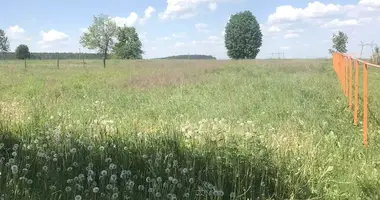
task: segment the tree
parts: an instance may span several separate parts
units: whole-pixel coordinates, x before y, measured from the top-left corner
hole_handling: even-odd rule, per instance
[[[124,59],[142,59],[142,55],[144,52],[142,49],[142,44],[134,27],[129,27],[123,26],[125,27],[119,27],[118,30],[117,35],[118,43],[116,43],[113,49],[114,52],[117,58]]]
[[[335,34],[334,32],[332,39],[333,44],[332,49],[329,49],[329,53],[331,54],[335,52],[345,53],[347,52],[346,45],[348,42],[348,36],[343,32],[339,31],[338,34]]]
[[[2,52],[3,59],[5,57],[4,54],[4,53],[9,51],[10,47],[8,37],[6,35],[4,30],[2,29],[0,29],[0,52]]]
[[[108,54],[110,50],[114,44],[114,38],[116,35],[117,28],[116,24],[111,18],[106,15],[102,14],[99,15],[94,17],[93,23],[88,29],[81,37],[80,39],[80,43],[85,47],[89,49],[97,49],[102,56],[104,69],[106,66],[106,61]]]
[[[15,54],[16,52],[16,58],[19,59],[26,60],[24,59],[29,59],[30,57],[30,53],[29,49],[27,45],[22,44],[20,45],[16,48]]]
[[[231,16],[230,19],[225,28],[225,46],[227,49],[227,53],[230,58],[235,59],[255,59],[260,50],[259,48],[262,46],[262,34],[259,23],[257,21],[255,16],[249,11],[245,11],[243,12],[239,12]]]

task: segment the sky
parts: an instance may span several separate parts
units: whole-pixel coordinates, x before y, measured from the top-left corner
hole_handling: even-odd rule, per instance
[[[263,43],[257,58],[272,58],[272,53],[283,52],[286,58],[305,58],[328,57],[328,50],[332,45],[331,39],[333,34],[339,31],[345,32],[348,36],[348,53],[359,58],[361,51],[361,43],[379,42],[380,37],[375,34],[380,32],[380,0],[322,0],[318,1],[296,0],[289,1],[271,0],[262,1],[250,0],[106,0],[68,0],[62,1],[40,0],[20,0],[16,1],[2,0],[2,11],[0,15],[0,29],[4,29],[9,37],[12,51],[20,44],[27,44],[32,52],[92,52],[80,45],[79,38],[91,24],[95,15],[104,14],[109,16],[120,26],[126,25],[135,27],[143,44],[144,58],[152,58],[183,54],[201,54],[212,55],[220,59],[228,59],[227,52],[224,46],[224,30],[230,16],[238,12],[247,10],[251,11],[259,22],[263,36]],[[366,45],[363,50],[363,56],[369,56],[372,48]]]

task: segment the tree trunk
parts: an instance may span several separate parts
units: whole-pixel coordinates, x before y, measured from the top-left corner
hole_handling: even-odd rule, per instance
[[[106,68],[106,59],[107,58],[103,57],[103,67]]]

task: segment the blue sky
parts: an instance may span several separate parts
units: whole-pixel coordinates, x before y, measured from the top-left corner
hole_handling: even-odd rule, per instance
[[[77,0],[55,1],[41,0],[29,1],[23,0],[15,1],[3,0],[0,16],[0,28],[5,29],[10,39],[12,52],[20,44],[27,44],[33,52],[70,52],[89,51],[80,46],[79,41],[80,36],[91,23],[94,15],[106,14],[113,18],[118,25],[134,26],[138,31],[145,53],[144,58],[150,58],[168,56],[175,54],[206,54],[215,56],[221,59],[227,58],[223,35],[225,26],[230,15],[240,11],[249,10],[255,15],[261,26],[264,36],[259,58],[268,58],[272,56],[272,52],[284,52],[286,58],[303,58],[328,57],[328,50],[331,46],[331,35],[341,29],[349,35],[348,51],[354,56],[360,56],[360,41],[367,43],[373,41],[380,42],[376,35],[380,30],[379,24],[380,20],[380,0],[344,0],[328,1],[324,0],[316,1],[294,0],[290,1],[270,0],[260,2],[251,0],[128,0],[110,0],[106,1],[94,0]],[[364,50],[364,55],[370,55],[371,49],[367,46]]]

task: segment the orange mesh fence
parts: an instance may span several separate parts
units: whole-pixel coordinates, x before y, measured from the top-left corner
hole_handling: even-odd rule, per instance
[[[336,73],[343,92],[347,99],[347,107],[352,111],[352,104],[354,104],[354,109],[353,115],[354,121],[354,125],[358,125],[359,97],[359,67],[361,66],[363,69],[363,75],[362,73],[363,81],[362,85],[363,89],[363,145],[367,147],[368,145],[368,66],[373,67],[380,68],[380,66],[363,61],[344,54],[338,53],[333,53],[333,68]],[[354,95],[354,103],[352,101],[352,95]],[[353,82],[353,70],[354,72],[354,85]],[[351,93],[354,86],[354,94]]]

